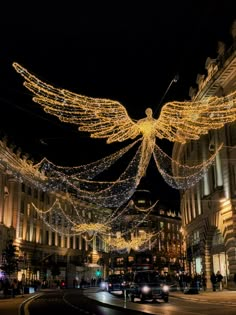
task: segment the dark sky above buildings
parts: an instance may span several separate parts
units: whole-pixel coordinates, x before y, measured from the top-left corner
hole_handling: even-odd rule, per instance
[[[40,106],[32,101],[32,96],[22,84],[24,79],[12,68],[12,62],[16,61],[47,83],[87,96],[108,98],[120,101],[127,109],[130,116],[135,119],[143,118],[145,109],[149,107],[158,112],[166,101],[190,99],[188,94],[190,86],[196,86],[196,78],[198,73],[204,74],[206,57],[216,58],[218,41],[222,41],[229,45],[232,41],[230,33],[231,26],[236,16],[236,6],[235,1],[170,1],[147,1],[139,3],[122,5],[120,1],[110,1],[110,7],[99,1],[96,5],[88,1],[84,7],[74,1],[68,1],[60,5],[45,5],[41,1],[31,7],[20,3],[18,8],[14,4],[8,9],[1,10],[0,36],[0,130],[8,135],[9,140],[31,156],[37,162],[45,156],[57,164],[71,166],[89,163],[105,156],[124,146],[124,144],[107,145],[104,140],[90,139],[88,134],[78,132],[76,126],[60,122],[57,118],[45,113]],[[156,169],[151,166],[142,183],[142,188],[151,189],[155,196],[165,202],[178,203],[178,192],[170,188],[160,177]],[[162,149],[171,152],[171,144],[162,140],[157,143]],[[171,81],[176,74],[180,75],[177,83],[172,84],[167,94],[165,93]]]

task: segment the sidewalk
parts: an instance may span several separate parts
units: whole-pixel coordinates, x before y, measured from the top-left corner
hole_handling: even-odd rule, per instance
[[[170,298],[172,297],[171,296],[182,299],[192,300],[196,301],[217,303],[224,304],[234,304],[236,307],[236,290],[231,290],[225,289],[221,291],[216,291],[214,292],[210,290],[211,291],[201,291],[197,294],[184,294],[183,292],[179,291],[170,292]]]

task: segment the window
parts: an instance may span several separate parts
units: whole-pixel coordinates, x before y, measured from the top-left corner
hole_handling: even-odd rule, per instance
[[[45,244],[48,244],[49,246],[49,231],[46,231],[45,238]]]
[[[129,256],[128,258],[128,262],[134,262],[134,257],[133,256]]]
[[[119,265],[123,265],[124,263],[124,258],[123,257],[120,257],[116,258],[116,264]]]
[[[38,192],[35,188],[34,193],[34,199],[38,199]]]
[[[41,192],[40,195],[40,201],[43,202],[45,197],[45,196],[44,192]]]
[[[22,239],[23,237],[23,218],[21,218],[20,221],[19,228],[19,232],[18,237]]]
[[[36,242],[36,227],[33,227],[33,233],[32,238],[32,242]]]
[[[21,206],[20,211],[23,215],[24,213],[24,209],[25,205],[24,200],[21,200]]]
[[[54,246],[55,246],[55,232],[52,232],[51,237],[51,245]]]
[[[28,221],[27,225],[26,238],[27,241],[31,241],[30,236],[30,224]]]
[[[145,204],[147,202],[144,200],[138,200],[138,204]]]
[[[39,243],[42,244],[43,242],[43,231],[41,228],[40,230]]]
[[[70,237],[70,248],[73,249],[73,237],[74,236]]]
[[[82,238],[82,250],[85,250],[86,248],[86,242],[84,238]]]
[[[62,236],[58,235],[58,246],[61,247],[61,237]]]
[[[25,192],[25,184],[23,182],[21,186],[21,191],[24,192]]]
[[[31,213],[30,208],[30,204],[28,202],[27,207],[27,216],[30,217]]]
[[[196,244],[200,242],[200,238],[199,231],[195,231],[193,234],[193,244]]]
[[[76,237],[75,242],[76,240],[76,249],[79,249],[79,237]]]

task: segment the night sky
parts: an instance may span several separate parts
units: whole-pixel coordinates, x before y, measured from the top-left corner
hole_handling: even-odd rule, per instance
[[[86,7],[74,6],[77,1],[66,1],[63,6],[44,5],[42,1],[32,7],[13,6],[1,12],[0,27],[1,40],[0,49],[0,122],[1,133],[7,135],[10,142],[19,147],[37,162],[45,156],[57,164],[71,166],[89,163],[114,152],[129,143],[123,143],[107,145],[104,140],[90,139],[89,134],[78,132],[77,126],[60,122],[57,118],[45,113],[40,106],[32,101],[32,95],[23,85],[23,79],[11,66],[15,60],[48,84],[88,96],[118,100],[126,107],[131,118],[138,119],[145,117],[144,110],[151,106],[157,117],[162,105],[167,101],[180,100],[189,100],[189,87],[195,87],[197,74],[204,74],[206,57],[216,58],[218,41],[224,41],[228,46],[231,42],[230,28],[236,16],[236,1],[224,1],[220,4],[216,1],[195,1],[146,1],[132,6],[117,4],[115,0],[110,8],[99,1],[97,6],[88,1]],[[178,203],[178,191],[171,189],[161,178],[156,169],[151,163],[146,176],[141,182],[140,189],[150,189],[154,197],[175,207]],[[157,144],[166,152],[171,153],[172,144],[164,140],[157,140]],[[171,81],[177,73],[180,79],[171,85],[169,92],[165,93]]]

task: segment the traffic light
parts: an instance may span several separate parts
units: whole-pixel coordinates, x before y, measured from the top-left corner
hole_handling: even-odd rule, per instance
[[[101,271],[99,269],[95,271],[97,272],[95,273],[96,275],[96,277],[100,277],[101,275]]]

